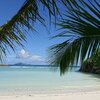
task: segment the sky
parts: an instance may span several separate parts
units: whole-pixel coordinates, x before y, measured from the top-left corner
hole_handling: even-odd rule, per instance
[[[46,28],[38,22],[37,23],[36,22],[34,26],[37,32],[33,32],[28,30],[28,35],[26,36],[27,38],[26,37],[27,42],[23,42],[24,48],[20,47],[17,44],[15,50],[17,51],[13,52],[9,47],[9,52],[5,52],[7,53],[6,57],[4,57],[3,63],[5,64],[9,64],[22,63],[39,65],[48,64],[47,61],[48,61],[48,57],[49,53],[48,48],[53,45],[56,44],[63,42],[63,41],[67,39],[65,38],[59,38],[53,39],[49,38],[57,34],[58,33],[60,32],[56,30],[60,27],[56,27],[55,29],[55,25],[51,24],[51,25],[50,27],[49,19],[47,11],[43,11],[42,9],[38,9],[40,10],[42,15],[44,15],[44,16],[46,20],[46,22],[47,28]],[[17,12],[23,4],[25,0],[0,0],[0,26],[2,25],[11,19]],[[61,5],[59,5],[60,11],[64,11],[64,7],[61,7]],[[92,13],[91,13],[89,9],[85,8],[86,10],[90,12],[90,14],[94,14]],[[98,1],[100,0],[96,0]]]
[[[24,48],[17,46],[16,47],[16,52],[13,52],[9,47],[9,52],[7,52],[7,54],[3,61],[4,64],[13,64],[18,63],[33,64],[37,65],[38,63],[38,65],[49,64],[47,63],[48,61],[48,48],[53,45],[61,42],[62,41],[64,40],[60,39],[50,39],[50,37],[57,33],[57,27],[56,30],[54,25],[50,26],[49,25],[49,19],[47,16],[46,20],[47,18],[47,29],[40,24],[42,23],[36,23],[35,26],[35,30],[36,28],[37,32],[28,31],[28,34],[30,34],[26,36],[27,38],[27,42],[23,42],[24,46]],[[23,4],[25,0],[0,0],[0,26],[2,25],[12,18],[16,13],[22,5]],[[46,15],[45,11],[44,14]]]

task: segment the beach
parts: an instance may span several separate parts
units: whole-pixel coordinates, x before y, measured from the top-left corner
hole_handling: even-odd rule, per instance
[[[0,100],[100,100],[100,0],[1,0],[0,4],[0,64]]]
[[[39,67],[33,66],[34,67],[27,66],[21,67],[23,66],[16,66],[12,67],[12,66],[10,67],[1,67],[0,70],[0,100],[100,100],[100,80],[99,75],[86,74],[74,71],[66,73],[65,75],[61,76],[60,77],[59,70],[55,70],[52,68],[37,66]]]
[[[80,92],[76,93],[69,93],[65,94],[67,93],[63,94],[39,94],[35,95],[37,94],[33,95],[35,94],[31,95],[14,95],[10,96],[12,95],[8,96],[10,95],[6,96],[0,96],[0,100],[100,100],[100,91],[95,91],[93,92],[82,92],[78,93]]]

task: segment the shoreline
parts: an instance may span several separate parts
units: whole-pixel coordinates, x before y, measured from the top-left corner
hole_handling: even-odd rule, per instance
[[[8,68],[1,68],[0,83],[0,100],[100,100],[100,78],[96,76],[75,72],[73,71],[62,77],[59,76],[59,71],[53,72],[55,71],[49,70],[47,67],[45,70],[40,68],[34,69],[33,67],[32,69],[26,68],[10,68],[6,67]]]
[[[54,89],[48,90],[43,89],[45,90],[33,90],[29,91],[28,89],[28,91],[26,90],[20,91],[22,90],[14,91],[16,90],[10,91],[6,91],[8,92],[3,91],[2,93],[0,90],[0,97],[3,96],[3,97],[10,96],[28,96],[43,95],[62,95],[67,94],[65,95],[75,94],[79,94],[90,93],[99,92],[100,94],[100,87],[84,87],[86,88],[81,87],[83,88],[79,88],[67,89],[57,89],[59,90],[56,89],[52,90]]]
[[[0,94],[0,100],[67,100],[65,99],[70,100],[100,100],[100,89],[99,91],[85,92],[81,92],[71,93],[57,94],[38,94],[28,95],[30,94],[24,95],[13,95],[1,96]]]

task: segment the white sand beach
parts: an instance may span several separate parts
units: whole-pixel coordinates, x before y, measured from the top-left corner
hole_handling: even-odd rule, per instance
[[[100,80],[99,76],[93,76],[93,75],[76,72],[71,72],[68,74],[61,77],[60,75],[59,77],[59,71],[55,72],[53,72],[49,70],[46,68],[33,68],[29,69],[21,68],[1,68],[0,85],[0,100],[100,100]]]
[[[31,95],[14,95],[10,96],[12,95],[4,96],[0,96],[0,100],[100,100],[100,91],[97,91],[93,92],[86,92],[72,93],[58,94],[37,94],[33,95],[35,94]]]

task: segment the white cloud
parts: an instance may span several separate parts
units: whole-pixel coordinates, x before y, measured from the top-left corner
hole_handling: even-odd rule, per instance
[[[30,53],[27,51],[23,49],[21,50],[20,50],[16,56],[16,58],[19,58],[23,60],[26,59],[27,62],[44,62],[45,61],[43,57],[42,56]]]
[[[23,49],[19,52],[18,51],[17,58],[29,58],[29,56],[30,56],[28,52]]]
[[[32,55],[31,58],[32,61],[43,61],[42,57],[37,55]]]

